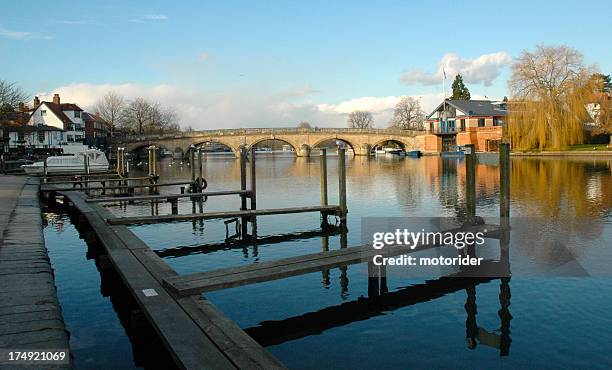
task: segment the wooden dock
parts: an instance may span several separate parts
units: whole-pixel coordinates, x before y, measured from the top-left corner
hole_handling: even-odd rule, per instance
[[[145,224],[171,222],[180,222],[197,220],[224,219],[240,217],[247,217],[271,215],[318,212],[326,214],[335,214],[340,211],[340,206],[312,206],[308,207],[296,207],[272,209],[246,210],[198,213],[175,215],[144,216],[130,217],[111,217],[107,218],[107,222],[112,225],[126,225]]]
[[[416,252],[436,247],[440,244],[431,244],[420,244],[414,248],[405,245],[397,246],[388,246],[381,250],[375,249],[368,245],[303,255],[243,266],[226,268],[180,276],[166,277],[163,284],[177,296],[186,296],[206,292],[285,278],[352,264],[369,262],[373,256],[380,255],[387,257]],[[488,238],[496,237],[500,228],[495,225],[478,225],[447,231],[452,233],[459,232],[482,232]]]
[[[198,296],[173,297],[162,285],[163,279],[178,275],[167,264],[125,226],[112,226],[105,221],[110,215],[108,211],[94,203],[88,203],[81,192],[59,192],[68,202],[72,203],[78,212],[85,217],[106,251],[111,262],[134,297],[147,318],[153,326],[180,368],[190,369],[213,368],[217,369],[250,368],[268,369],[285,368],[282,364],[207,300]]]
[[[19,176],[0,176],[0,251],[0,348],[18,350],[30,349],[69,350],[69,334],[66,330],[57,296],[53,271],[44,242],[41,212],[38,197],[38,179]],[[43,365],[47,368],[71,368],[70,356],[66,357],[70,360],[62,365]],[[24,368],[24,365],[8,365],[0,360],[0,368]]]

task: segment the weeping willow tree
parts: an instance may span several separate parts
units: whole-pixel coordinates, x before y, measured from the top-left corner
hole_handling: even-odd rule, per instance
[[[590,119],[585,107],[590,100],[595,89],[595,82],[591,77],[594,68],[584,65],[582,54],[575,49],[565,46],[550,46],[538,45],[534,51],[524,51],[512,67],[512,75],[509,81],[509,87],[513,95],[512,101],[509,105],[508,134],[513,146],[518,149],[560,149],[573,144],[582,143],[584,138],[583,123]]]

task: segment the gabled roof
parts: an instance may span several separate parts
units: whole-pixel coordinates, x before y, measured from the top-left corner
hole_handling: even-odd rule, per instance
[[[50,102],[43,102],[35,109],[38,109],[44,105],[48,107],[63,123],[72,123],[72,122],[67,115],[63,113],[61,106],[65,104],[58,104],[60,105]]]
[[[461,111],[468,116],[503,116],[507,115],[507,110],[501,108],[497,105],[488,100],[458,100],[446,99],[427,116],[427,120],[435,113],[443,108],[444,103]]]
[[[61,110],[64,111],[83,111],[78,105],[71,103],[61,103],[60,106]]]
[[[82,117],[85,122],[96,122],[106,124],[106,122],[100,117],[95,114],[94,114],[87,112],[83,112]]]

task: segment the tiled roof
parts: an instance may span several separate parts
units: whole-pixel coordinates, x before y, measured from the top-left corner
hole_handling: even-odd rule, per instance
[[[456,100],[446,99],[431,113],[426,117],[429,118],[445,104],[447,104],[463,112],[468,116],[503,116],[507,115],[507,110],[501,108],[488,100]]]
[[[60,104],[60,105],[50,102],[42,102],[41,105],[46,105],[62,122],[67,123],[72,123],[72,122],[67,115],[63,113],[62,106],[66,105],[64,104]]]

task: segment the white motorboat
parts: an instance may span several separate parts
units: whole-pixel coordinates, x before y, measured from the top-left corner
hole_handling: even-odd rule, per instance
[[[85,172],[85,158],[89,158],[89,172],[103,172],[109,170],[109,163],[105,154],[97,149],[90,149],[70,156],[52,156],[46,158],[47,168],[47,173],[66,173]],[[44,174],[45,161],[35,162],[36,163],[21,166],[27,174]]]

